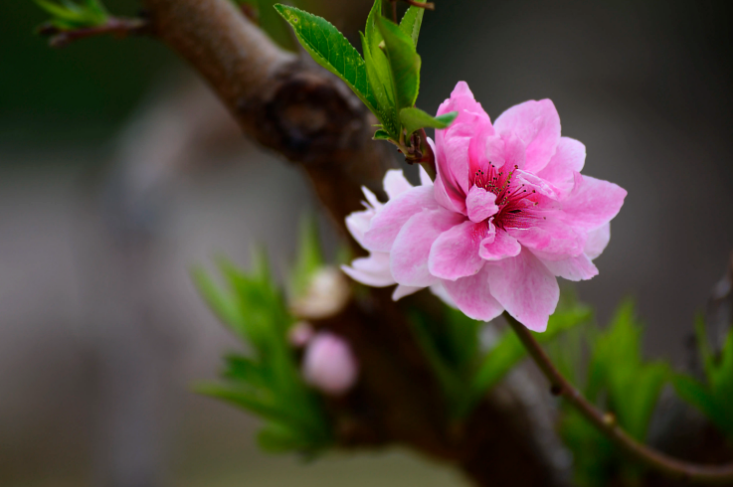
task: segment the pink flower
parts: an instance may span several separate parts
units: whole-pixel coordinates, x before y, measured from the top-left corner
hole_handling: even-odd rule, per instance
[[[329,332],[319,332],[309,342],[305,352],[303,364],[303,374],[306,382],[326,393],[334,395],[340,395],[348,391],[355,383],[358,376],[358,366],[355,358],[347,342],[341,338]]]
[[[387,261],[390,277],[403,288],[414,289],[439,286],[453,304],[471,318],[488,321],[505,311],[532,330],[544,331],[560,297],[556,276],[575,281],[592,278],[599,272],[592,262],[604,249],[610,238],[610,221],[621,208],[627,192],[615,184],[579,174],[585,159],[585,146],[576,140],[560,136],[560,119],[551,100],[529,101],[513,107],[500,115],[493,125],[465,82],[459,82],[451,95],[439,108],[438,115],[457,110],[460,114],[448,129],[436,131],[435,149],[437,172],[435,183],[404,189],[397,194],[385,186],[391,200],[383,206],[371,195],[369,210],[350,215],[347,224],[359,243],[372,253],[368,259],[358,259],[347,272],[355,279],[370,285],[387,285]]]

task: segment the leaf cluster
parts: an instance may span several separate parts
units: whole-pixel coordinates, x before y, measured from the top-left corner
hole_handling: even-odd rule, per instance
[[[218,267],[227,286],[226,290],[220,287],[202,270],[194,271],[194,279],[201,294],[215,313],[250,349],[250,353],[234,353],[225,357],[224,384],[206,384],[197,389],[201,393],[218,398],[249,411],[265,419],[265,425],[258,436],[261,448],[273,452],[298,451],[312,453],[324,449],[333,441],[331,427],[318,396],[303,382],[296,357],[286,337],[295,320],[290,314],[284,294],[275,284],[264,256],[259,254],[254,260],[258,263],[251,273],[240,272],[229,261],[221,260]]]
[[[526,350],[515,333],[508,329],[499,335],[486,353],[481,349],[479,337],[484,323],[470,319],[457,310],[444,306],[442,315],[437,319],[432,315],[416,311],[412,313],[411,322],[415,335],[431,365],[442,387],[450,415],[457,420],[469,414],[487,393],[527,356]],[[560,335],[583,323],[587,323],[592,317],[591,309],[577,302],[573,295],[565,294],[556,312],[550,317],[547,332],[534,334],[541,343],[550,343]]]
[[[644,360],[642,354],[642,327],[636,319],[632,301],[625,301],[619,307],[609,327],[602,331],[586,326],[550,347],[550,353],[559,370],[575,384],[591,402],[614,415],[619,425],[638,441],[645,441],[652,416],[663,387],[670,378],[671,370],[667,363],[658,361],[650,362]],[[564,412],[560,425],[561,436],[574,454],[576,480],[579,485],[594,486],[605,485],[609,479],[619,474],[628,479],[636,479],[641,473],[640,466],[628,464],[608,438],[599,431],[567,403],[563,403]],[[588,351],[588,359],[584,361],[584,350]],[[586,371],[585,377],[580,373],[582,369]]]
[[[696,322],[696,335],[700,357],[703,359],[705,382],[696,379],[686,374],[675,374],[673,378],[673,384],[678,395],[684,400],[698,409],[733,442],[733,329],[729,331],[723,347],[718,354],[713,352],[708,344],[704,319],[701,315]]]
[[[361,38],[363,57],[335,27],[324,19],[293,7],[276,5],[276,9],[292,27],[298,40],[308,53],[321,65],[342,79],[381,122],[374,138],[392,141],[406,153],[405,143],[415,131],[427,127],[442,129],[447,127],[458,116],[455,112],[435,118],[414,106],[419,92],[421,59],[416,50],[424,9],[411,5],[398,25],[382,16],[382,0],[375,0]]]
[[[78,1],[66,0],[61,0],[58,3],[51,0],[34,0],[40,7],[52,16],[46,25],[50,25],[60,30],[74,30],[84,28],[90,28],[105,25],[108,21],[110,16],[103,4],[98,0],[82,0]]]

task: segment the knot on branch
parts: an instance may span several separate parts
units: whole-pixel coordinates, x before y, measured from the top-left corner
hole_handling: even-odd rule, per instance
[[[271,77],[258,99],[240,101],[238,109],[257,121],[258,139],[266,145],[283,153],[291,160],[309,164],[321,164],[345,157],[350,152],[360,151],[369,140],[369,116],[366,109],[356,97],[347,90],[345,86],[333,76],[327,75],[321,70],[312,68],[296,61],[285,65]]]

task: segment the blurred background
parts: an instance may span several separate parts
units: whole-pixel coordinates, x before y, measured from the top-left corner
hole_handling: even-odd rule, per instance
[[[190,393],[191,384],[215,378],[221,353],[239,347],[202,304],[188,278],[191,265],[209,265],[213,256],[223,254],[245,267],[253,243],[267,244],[277,268],[284,269],[294,252],[297,223],[303,209],[318,207],[298,170],[244,140],[205,86],[165,46],[145,38],[85,40],[55,51],[32,31],[46,16],[29,0],[0,1],[0,486],[193,486],[379,485],[464,486],[458,474],[402,451],[331,457],[309,464],[293,457],[264,457],[254,447],[255,420],[225,405]],[[733,81],[732,2],[723,1],[640,0],[566,1],[532,0],[437,0],[437,12],[426,14],[419,49],[423,57],[421,107],[432,113],[458,80],[466,80],[494,120],[504,109],[527,99],[552,98],[561,115],[563,134],[583,141],[587,148],[586,174],[615,182],[630,191],[624,207],[613,223],[613,242],[598,261],[600,276],[576,287],[582,299],[595,306],[603,323],[623,296],[634,296],[646,325],[645,344],[650,357],[664,356],[682,367],[694,315],[703,308],[712,286],[721,276],[733,246]],[[323,15],[354,39],[369,10],[370,1],[334,2],[311,0],[301,3],[307,10]],[[137,1],[109,0],[106,4],[116,14],[135,14]]]

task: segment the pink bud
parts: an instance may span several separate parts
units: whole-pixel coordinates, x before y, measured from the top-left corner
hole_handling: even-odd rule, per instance
[[[303,367],[303,374],[306,382],[326,393],[333,395],[341,395],[348,391],[356,382],[358,374],[358,364],[347,342],[341,338],[329,332],[319,332],[309,343],[305,352]]]
[[[314,335],[314,331],[310,323],[303,321],[299,321],[292,326],[288,333],[288,340],[291,345],[296,348],[301,348],[305,347]]]

